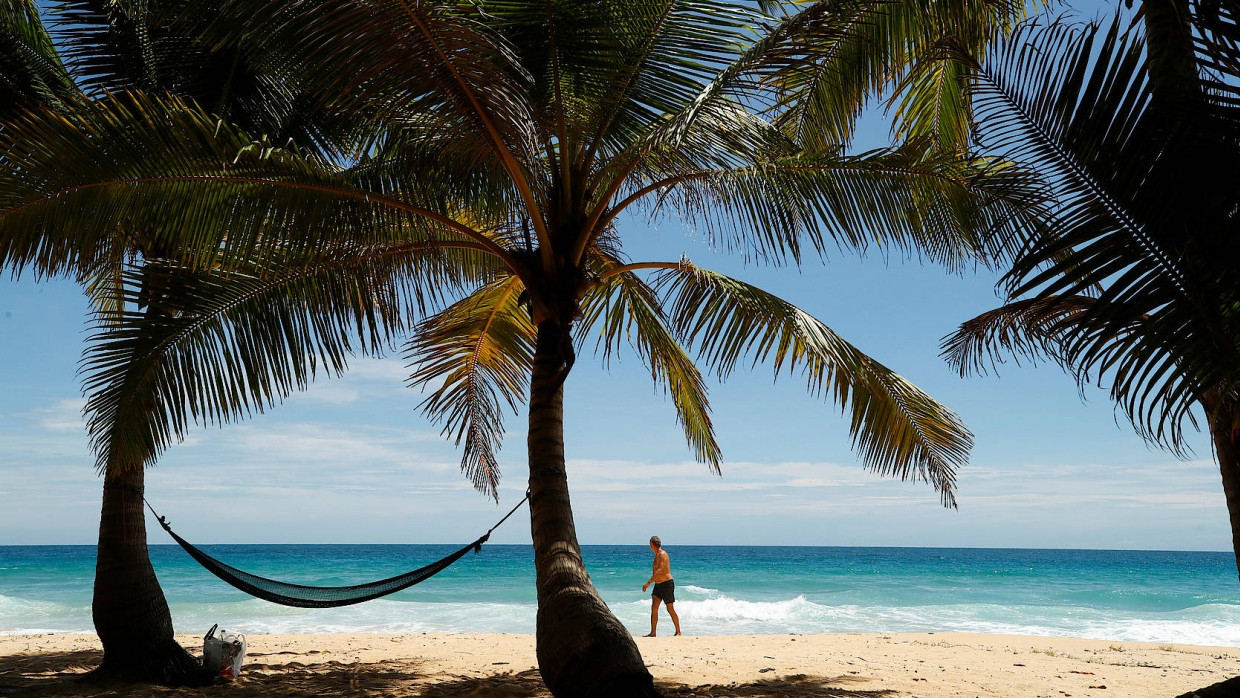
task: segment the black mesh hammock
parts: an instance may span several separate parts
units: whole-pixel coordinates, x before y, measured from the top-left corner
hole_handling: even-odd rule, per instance
[[[305,608],[328,608],[346,606],[379,598],[402,590],[422,582],[451,565],[471,550],[478,552],[494,530],[511,516],[528,499],[528,495],[481,537],[444,558],[423,567],[390,578],[357,585],[328,587],[291,584],[248,573],[213,558],[173,532],[168,522],[156,513],[147,501],[148,507],[168,534],[192,557],[207,570],[228,584],[249,595],[285,606]]]

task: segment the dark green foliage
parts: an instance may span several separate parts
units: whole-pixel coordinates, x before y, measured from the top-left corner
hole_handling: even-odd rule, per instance
[[[1179,451],[1194,408],[1207,393],[1235,397],[1240,381],[1240,242],[1235,173],[1240,171],[1240,93],[1236,76],[1213,73],[1235,57],[1234,42],[1210,30],[1209,13],[1236,9],[1212,4],[1184,4],[1196,30],[1195,43],[1175,40],[1186,28],[1163,23],[1158,7],[1146,2],[1146,22],[1131,28],[1123,15],[1102,24],[1035,23],[1025,26],[978,68],[973,94],[979,116],[979,136],[985,147],[1036,167],[1055,188],[1044,232],[1025,243],[1003,283],[1012,305],[967,323],[946,348],[962,371],[985,368],[987,352],[1048,353],[1084,381],[1109,382],[1113,399],[1146,439]]]

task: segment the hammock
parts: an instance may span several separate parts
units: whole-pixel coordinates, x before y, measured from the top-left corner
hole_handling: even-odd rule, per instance
[[[392,594],[422,582],[450,566],[472,549],[477,553],[493,531],[513,514],[528,499],[528,495],[481,537],[444,558],[418,569],[385,579],[357,585],[331,587],[302,585],[283,582],[252,574],[231,566],[210,556],[173,532],[165,518],[158,515],[148,501],[146,504],[164,529],[189,555],[207,570],[225,582],[245,593],[280,605],[304,608],[332,608],[360,603]]]

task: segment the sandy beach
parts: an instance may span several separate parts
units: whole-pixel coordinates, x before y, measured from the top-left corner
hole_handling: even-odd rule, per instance
[[[949,696],[992,697],[1174,697],[1240,674],[1240,648],[1105,641],[1061,638],[951,633],[903,634],[756,635],[637,638],[641,651],[661,689],[670,696],[847,696],[879,698]],[[97,662],[101,654],[95,636],[69,634],[0,636],[0,695],[66,695],[393,696],[546,696],[536,671],[534,636],[506,634],[413,634],[391,635],[355,633],[307,635],[250,635],[243,675],[230,684],[198,689],[144,688],[138,691],[81,684],[75,680]],[[200,652],[200,637],[179,637],[184,645]]]

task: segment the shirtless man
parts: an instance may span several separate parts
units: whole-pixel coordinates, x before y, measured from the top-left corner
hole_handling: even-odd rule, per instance
[[[651,577],[642,587],[643,593],[653,582],[651,621],[651,632],[644,637],[655,637],[658,618],[658,610],[661,602],[665,604],[675,626],[675,636],[681,636],[681,630],[678,616],[674,608],[674,583],[670,568],[670,561],[668,553],[661,548],[661,539],[657,536],[652,536],[649,542],[650,548],[654,554],[653,573]]]

